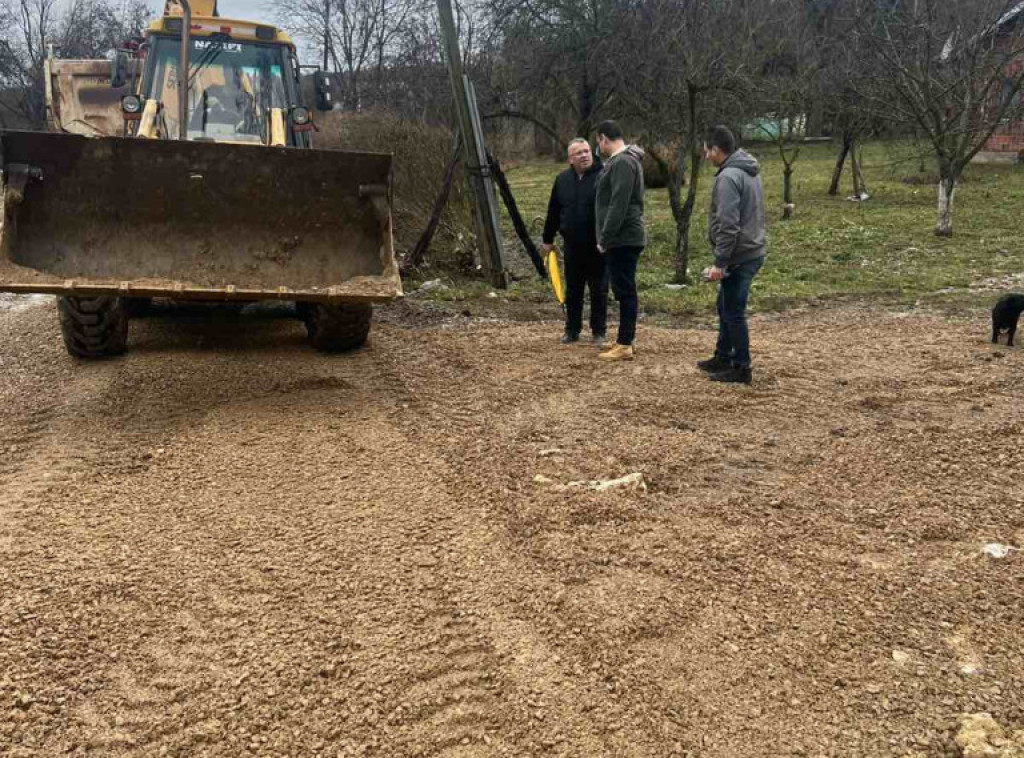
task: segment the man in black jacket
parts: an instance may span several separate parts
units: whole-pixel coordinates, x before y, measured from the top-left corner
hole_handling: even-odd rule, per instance
[[[595,199],[597,182],[601,169],[585,139],[575,139],[569,145],[569,167],[557,177],[551,194],[543,236],[543,249],[546,254],[552,249],[556,233],[561,232],[564,244],[567,319],[562,344],[578,342],[582,328],[585,288],[589,287],[591,300],[590,325],[594,344],[601,347],[605,341],[607,314],[608,276],[604,258],[597,250],[595,211]]]

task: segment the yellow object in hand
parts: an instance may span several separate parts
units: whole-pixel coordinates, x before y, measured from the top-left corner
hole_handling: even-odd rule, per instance
[[[557,248],[553,247],[547,254],[545,262],[553,291],[560,304],[564,306],[565,302],[565,292],[561,273],[559,268]]]

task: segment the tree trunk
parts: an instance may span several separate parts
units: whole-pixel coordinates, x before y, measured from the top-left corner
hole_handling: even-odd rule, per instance
[[[838,155],[833,173],[831,184],[828,193],[831,196],[836,196],[839,191],[842,174],[846,159],[851,147],[852,141],[848,134],[844,134],[842,144]]]
[[[670,178],[670,188],[674,184],[676,188],[674,196],[670,193],[673,215],[676,224],[677,236],[674,255],[675,284],[689,284],[689,233],[696,201],[703,151],[697,124],[697,100],[699,93],[694,87],[688,85],[688,116],[689,132],[687,141],[689,145],[689,185],[685,202],[680,206],[680,189],[685,168],[682,160],[678,160],[675,173],[679,175],[674,182]],[[680,149],[680,159],[683,157]]]
[[[674,252],[675,274],[673,281],[676,284],[689,284],[688,266],[690,250],[689,249],[689,238],[690,218],[681,212],[675,226],[677,233]]]
[[[942,237],[953,237],[953,212],[958,173],[952,166],[944,166],[941,170],[941,175],[939,184],[938,215],[935,235]]]
[[[675,269],[674,282],[681,284],[687,283],[689,249],[688,248],[688,222],[684,216],[684,204],[681,197],[682,175],[686,168],[677,164],[667,169],[667,186],[669,195],[670,207],[676,227],[677,236],[675,242],[673,259]]]
[[[421,235],[416,245],[403,265],[403,273],[407,273],[423,263],[444,210],[447,204],[462,147],[460,138],[455,141],[452,154],[447,166],[442,186],[436,199],[426,228]]]
[[[683,215],[683,202],[681,196],[681,188],[684,182],[683,174],[686,170],[678,155],[676,160],[670,164],[652,150],[650,154],[660,169],[665,175],[670,207],[677,232],[674,250],[674,258],[675,272],[674,281],[678,283],[685,283],[685,273],[688,256],[688,250],[681,234],[681,223]],[[683,276],[680,277],[679,259],[683,261]]]
[[[783,186],[783,202],[784,206],[782,220],[791,220],[794,209],[794,205],[792,201],[792,182],[793,168],[790,162],[784,163]]]
[[[823,98],[816,98],[812,101],[807,118],[805,128],[805,134],[809,137],[814,137],[821,136],[824,132],[825,110]]]
[[[578,98],[579,118],[576,125],[576,132],[574,137],[581,137],[589,140],[591,130],[596,126],[593,122],[594,104],[595,96],[594,87],[589,81],[585,67],[578,88]]]
[[[674,254],[674,266],[675,270],[674,283],[679,284],[686,284],[690,283],[689,270],[690,240],[689,235],[696,198],[696,191],[695,182],[691,181],[685,201],[680,205],[680,193],[676,192],[672,209],[677,233]]]
[[[677,234],[674,255],[674,265],[675,271],[674,282],[678,284],[686,284],[690,283],[689,270],[690,241],[689,236],[693,212],[695,207],[702,155],[696,140],[691,146],[689,184],[685,202],[680,205],[680,194],[678,184],[673,199],[670,193],[670,198]],[[681,174],[685,169],[682,165],[676,171]],[[682,185],[682,175],[676,180]]]
[[[854,140],[851,144],[851,155],[854,186],[854,195],[858,200],[863,199],[867,196],[867,189],[862,170],[862,157],[860,145]]]

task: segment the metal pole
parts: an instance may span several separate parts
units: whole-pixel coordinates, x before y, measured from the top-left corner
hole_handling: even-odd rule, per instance
[[[326,0],[325,11],[324,49],[323,68],[325,74],[329,69],[329,56],[331,37],[330,25],[331,23],[331,0]]]
[[[475,88],[468,76],[463,74],[464,92],[476,149],[478,172],[475,179],[483,200],[481,209],[487,234],[487,247],[490,251],[490,272],[497,286],[506,287],[506,269],[503,246],[503,237],[500,224],[497,195],[491,173],[482,125],[478,108]]]
[[[190,88],[189,84],[190,64],[190,38],[192,14],[189,0],[179,0],[183,10],[183,19],[181,37],[181,44],[178,87],[179,105],[179,140],[187,141],[188,99]]]
[[[486,159],[486,152],[478,122],[474,124],[473,109],[474,96],[471,85],[464,74],[458,38],[452,9],[451,0],[437,0],[441,29],[443,36],[456,113],[463,144],[466,168],[474,202],[477,235],[481,252],[481,262],[493,286],[504,289],[508,284],[505,266],[501,232],[498,223],[497,205]]]

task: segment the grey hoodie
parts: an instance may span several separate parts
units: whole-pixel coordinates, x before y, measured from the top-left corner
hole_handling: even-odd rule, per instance
[[[598,182],[596,201],[597,242],[604,251],[622,247],[643,247],[646,243],[646,234],[643,221],[644,205],[644,181],[642,163],[644,153],[641,148],[632,145],[606,161]]]
[[[712,192],[709,220],[709,236],[717,266],[723,269],[763,257],[767,254],[767,241],[762,182],[760,178],[760,166],[754,157],[740,149],[731,154],[721,166],[716,174]]]

